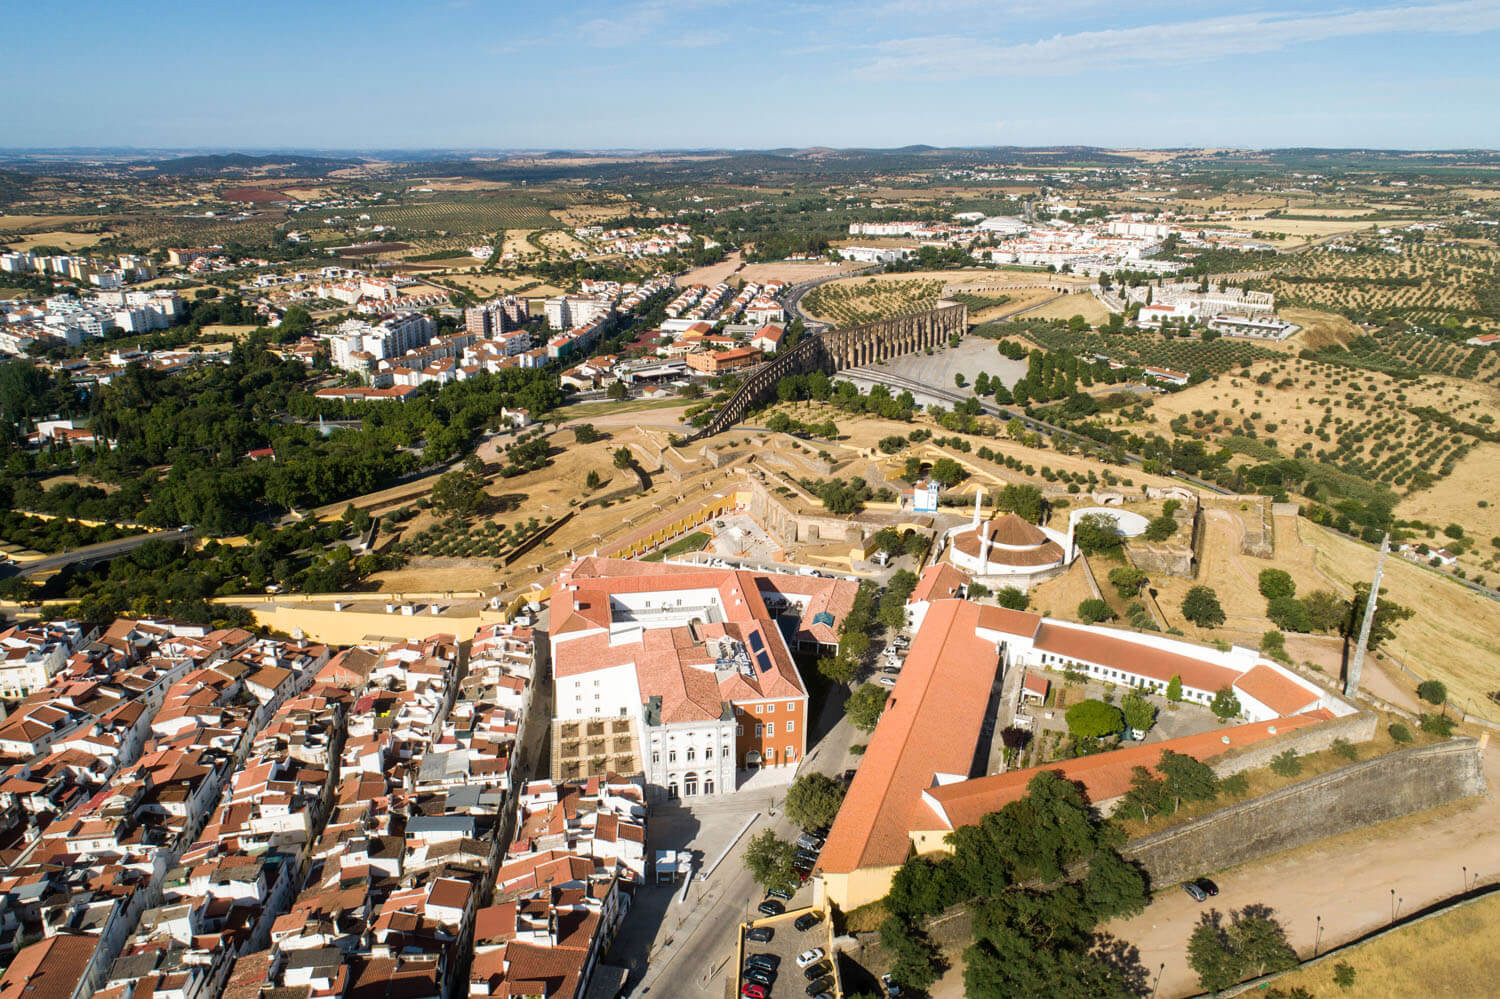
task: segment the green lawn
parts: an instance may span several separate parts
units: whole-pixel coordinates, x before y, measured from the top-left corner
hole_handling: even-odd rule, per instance
[[[686,536],[673,543],[646,556],[641,560],[646,561],[659,562],[667,558],[674,557],[685,553],[699,551],[703,549],[709,540],[709,535],[700,531]]]

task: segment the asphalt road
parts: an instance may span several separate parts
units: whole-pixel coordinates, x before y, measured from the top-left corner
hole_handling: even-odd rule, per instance
[[[193,530],[179,530],[143,534],[87,546],[23,565],[7,566],[0,570],[0,577],[18,576],[26,577],[58,570],[77,564],[111,560],[133,550],[150,541],[159,540],[171,542],[184,541],[194,536]]]

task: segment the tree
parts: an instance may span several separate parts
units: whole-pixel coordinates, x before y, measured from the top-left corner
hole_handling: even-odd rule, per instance
[[[899,478],[909,483],[914,483],[921,477],[922,465],[922,460],[918,457],[913,456],[905,459],[903,470]]]
[[[1147,698],[1136,691],[1131,691],[1122,698],[1120,706],[1125,723],[1136,733],[1145,733],[1155,724],[1157,709]]]
[[[1187,620],[1201,627],[1215,627],[1224,623],[1226,619],[1218,600],[1216,592],[1207,586],[1197,585],[1189,590],[1182,603],[1182,613]]]
[[[622,446],[613,452],[613,463],[615,468],[622,470],[631,469],[635,464],[635,459],[633,454],[629,447]]]
[[[1266,616],[1283,631],[1305,633],[1312,630],[1311,618],[1303,601],[1290,596],[1279,596],[1268,600]]]
[[[1334,631],[1340,628],[1350,615],[1350,604],[1329,590],[1317,590],[1309,593],[1303,599],[1311,630],[1322,632]]]
[[[1236,773],[1223,778],[1220,783],[1221,792],[1240,799],[1250,792],[1248,778],[1244,773]]]
[[[1258,582],[1259,592],[1269,600],[1271,599],[1294,596],[1296,589],[1296,585],[1290,574],[1283,570],[1277,569],[1266,569],[1259,573]]]
[[[1123,545],[1123,539],[1119,533],[1117,518],[1106,514],[1087,514],[1079,519],[1074,530],[1074,541],[1084,554],[1097,554],[1116,551]]]
[[[945,486],[950,488],[962,481],[966,474],[962,466],[952,458],[944,457],[939,459],[933,464],[930,474],[931,478]]]
[[[623,401],[629,398],[630,395],[628,387],[622,381],[615,381],[607,388],[606,393],[607,398],[614,401]]]
[[[1217,992],[1246,978],[1294,967],[1298,962],[1297,955],[1286,939],[1285,933],[1269,907],[1253,905],[1232,913],[1229,925],[1225,926],[1222,914],[1215,910],[1201,914],[1199,923],[1191,935],[1188,946],[1189,965],[1199,976],[1200,984],[1204,989]]]
[[[1146,573],[1131,566],[1120,566],[1111,569],[1108,575],[1108,580],[1122,599],[1128,599],[1138,595],[1148,578]]]
[[[1394,635],[1396,625],[1413,616],[1413,610],[1388,599],[1382,589],[1369,636],[1369,648],[1374,649]],[[1350,604],[1350,614],[1345,626],[1345,634],[1351,637],[1357,635],[1361,629],[1369,592],[1369,583],[1357,583],[1354,589],[1354,597]]]
[[[888,695],[887,689],[872,683],[865,683],[852,693],[845,704],[845,712],[855,726],[867,732],[874,730],[883,711]]]
[[[1330,748],[1334,755],[1348,762],[1352,762],[1358,759],[1358,750],[1348,739],[1340,737],[1335,739]]]
[[[900,985],[915,990],[924,990],[938,979],[946,967],[941,951],[921,929],[898,916],[891,916],[882,922],[880,929],[881,944],[892,954],[891,976]]]
[[[843,800],[845,789],[841,783],[821,773],[811,772],[797,779],[787,789],[784,806],[787,815],[795,824],[804,829],[814,829],[830,826]]]
[[[438,509],[462,516],[469,516],[477,512],[484,498],[484,480],[482,476],[466,469],[455,469],[441,475],[434,484],[431,493],[432,502]]]
[[[755,836],[748,846],[744,859],[745,866],[752,874],[753,879],[765,889],[790,887],[797,883],[796,860],[796,848],[793,843],[779,838],[773,830],[768,828]]]
[[[1162,514],[1150,520],[1143,534],[1144,539],[1151,542],[1160,542],[1166,540],[1176,533],[1178,526],[1175,518],[1167,514]]]
[[[1445,738],[1450,737],[1455,729],[1457,724],[1455,720],[1444,715],[1425,713],[1419,717],[1419,727],[1423,732]]]
[[[1033,485],[1012,483],[1002,487],[997,499],[997,506],[1000,511],[1013,513],[1030,523],[1039,523],[1043,513],[1043,495],[1040,489]]]
[[[1119,709],[1100,700],[1087,699],[1069,707],[1065,716],[1069,731],[1075,738],[1098,738],[1120,732],[1124,723],[1123,716]]]
[[[1210,706],[1212,712],[1223,721],[1238,716],[1241,712],[1241,705],[1236,695],[1231,688],[1226,686],[1217,691]]]
[[[1097,598],[1091,598],[1080,602],[1077,610],[1080,620],[1092,624],[1113,619],[1115,615],[1107,602]]]
[[[1287,657],[1285,646],[1285,636],[1280,630],[1271,630],[1263,633],[1259,649],[1274,658],[1283,659]]]
[[[1179,800],[1196,801],[1212,800],[1218,795],[1219,780],[1212,768],[1194,757],[1164,749],[1156,767],[1165,779],[1167,793]]]
[[[995,599],[1001,607],[1024,612],[1029,604],[1029,598],[1025,591],[1013,586],[1004,586],[996,592]]]
[[[584,444],[593,443],[601,439],[603,435],[591,424],[587,423],[581,423],[574,427],[575,438],[577,443]]]
[[[879,449],[884,453],[893,455],[904,449],[907,445],[906,439],[898,435],[891,435],[881,439],[878,443]]]
[[[842,685],[846,685],[853,680],[857,670],[857,663],[851,659],[841,655],[820,658],[817,663],[817,668],[819,673],[834,683]]]
[[[1447,700],[1447,690],[1445,684],[1438,680],[1427,680],[1418,685],[1417,692],[1419,698],[1433,705],[1443,705]]]
[[[1413,737],[1409,728],[1404,723],[1396,722],[1390,725],[1388,730],[1394,742],[1398,744],[1406,744],[1413,741]]]
[[[592,491],[602,485],[602,478],[597,470],[591,470],[587,473],[585,484],[587,489]]]
[[[1183,697],[1182,682],[1179,675],[1174,674],[1169,680],[1166,691],[1166,697],[1169,702],[1174,703],[1180,703]]]

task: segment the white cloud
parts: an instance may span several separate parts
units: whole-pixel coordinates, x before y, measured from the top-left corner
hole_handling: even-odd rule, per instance
[[[658,30],[674,22],[695,27],[704,8],[720,5],[729,0],[644,0],[632,5],[621,5],[611,11],[609,16],[594,18],[584,22],[576,28],[578,36],[585,44],[600,47],[618,47],[639,43],[656,34]],[[683,34],[675,44],[691,46],[718,43],[713,41],[695,43],[690,39],[706,37],[713,32],[702,30],[695,30]]]
[[[990,42],[963,36],[931,36],[885,41],[873,46],[881,54],[859,71],[863,76],[918,78],[935,76],[962,77],[1090,72],[1113,67],[1202,61],[1274,51],[1305,43],[1388,33],[1472,33],[1500,29],[1500,0],[1457,0],[1453,2],[1360,10],[1346,9],[1314,13],[1248,13],[1179,22],[1063,34],[1024,44]]]

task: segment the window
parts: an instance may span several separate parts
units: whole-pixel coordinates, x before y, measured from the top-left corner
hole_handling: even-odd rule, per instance
[[[652,750],[652,764],[660,764],[660,754],[659,750]]]
[[[786,705],[786,709],[788,712],[792,712],[796,710],[796,701],[789,701]]]
[[[770,704],[766,705],[766,713],[774,713],[776,706],[773,702]]]
[[[677,762],[677,753],[675,749],[670,749],[668,753],[668,762],[673,763]]]
[[[767,722],[765,728],[765,734],[768,736],[774,736],[775,732],[775,722]]]
[[[691,762],[696,760],[696,747],[689,746],[686,751],[686,760]]]
[[[758,738],[762,736],[763,734],[764,725],[758,722],[755,727],[755,736]]]
[[[758,715],[763,713],[763,704],[756,704],[754,709],[756,714]]]
[[[793,733],[795,730],[795,721],[791,720],[787,720],[785,727],[785,731],[789,734]]]
[[[735,733],[737,737],[743,737],[743,725],[736,724],[735,729]]]
[[[715,791],[714,778],[706,776],[704,780],[703,791],[704,795],[712,795]]]
[[[792,762],[795,758],[795,747],[789,745],[785,747],[784,762]]]

